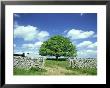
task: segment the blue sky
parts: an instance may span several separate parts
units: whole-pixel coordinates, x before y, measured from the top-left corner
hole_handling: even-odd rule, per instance
[[[77,51],[78,57],[97,57],[97,14],[95,13],[16,13],[13,15],[14,25],[14,53],[18,53],[27,52],[38,54],[39,48],[43,42],[44,41],[45,41],[49,38],[54,35],[61,35],[70,38],[71,42],[76,45],[78,52]]]

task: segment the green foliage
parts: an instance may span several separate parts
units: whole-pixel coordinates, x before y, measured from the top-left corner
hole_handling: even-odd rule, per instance
[[[72,43],[69,38],[64,37],[59,35],[58,35],[51,37],[51,38],[44,42],[43,43],[40,48],[39,53],[41,55],[46,56],[47,55],[52,56],[56,56],[57,60],[59,58],[57,57],[63,56],[67,56],[71,57],[69,56],[75,57],[77,54],[76,46],[72,44]]]

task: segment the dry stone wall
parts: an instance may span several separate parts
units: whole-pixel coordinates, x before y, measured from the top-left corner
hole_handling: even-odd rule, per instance
[[[70,67],[75,68],[97,68],[97,59],[68,59]]]
[[[14,56],[14,57],[13,61],[14,59],[13,64],[14,68],[18,68],[27,69],[27,70],[33,67],[36,68],[43,68],[44,67],[45,59],[47,58],[43,57],[39,57],[35,59],[33,59],[26,57],[18,56]]]
[[[36,57],[36,59],[31,59],[30,57],[24,56],[26,57],[18,56],[14,56],[14,57],[13,61],[14,59],[13,64],[14,68],[18,68],[27,69],[27,70],[33,67],[36,68],[43,68],[44,66],[45,61],[46,57]],[[91,58],[87,59],[89,58],[82,59],[78,59],[74,58],[70,59],[72,58],[68,58],[69,66],[73,68],[97,68],[97,59],[92,59],[94,58],[90,59]]]

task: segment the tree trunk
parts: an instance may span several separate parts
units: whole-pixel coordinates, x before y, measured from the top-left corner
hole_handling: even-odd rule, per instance
[[[56,56],[56,60],[58,60],[58,56]]]

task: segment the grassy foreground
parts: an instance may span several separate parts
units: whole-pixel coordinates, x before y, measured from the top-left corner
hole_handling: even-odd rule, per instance
[[[15,68],[13,72],[14,75],[97,75],[97,69],[92,69],[94,68],[90,69],[84,69],[72,68],[68,67],[69,65],[69,63],[68,62],[63,60],[61,61],[57,60],[59,61],[55,60],[46,60],[45,65],[43,69],[38,69],[32,68],[29,70]]]

